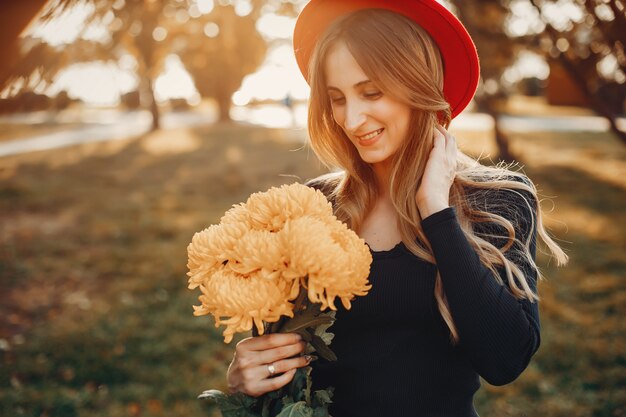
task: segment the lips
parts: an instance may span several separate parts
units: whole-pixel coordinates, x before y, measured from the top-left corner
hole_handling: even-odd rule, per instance
[[[359,136],[357,136],[358,140],[361,145],[365,146],[369,145],[373,143],[377,140],[384,130],[384,128],[380,128],[365,135]]]

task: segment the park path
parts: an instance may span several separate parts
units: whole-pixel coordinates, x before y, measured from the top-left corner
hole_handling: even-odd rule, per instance
[[[30,152],[59,148],[84,143],[125,139],[149,132],[151,124],[151,117],[148,111],[104,111],[97,113],[88,113],[79,120],[83,125],[70,127],[66,130],[32,136],[0,143],[0,157]],[[214,118],[209,115],[193,112],[170,112],[162,115],[161,122],[162,128],[168,129],[197,126],[214,122]],[[39,112],[32,114],[24,114],[0,117],[0,126],[3,122],[18,123],[41,123],[49,119],[50,115],[43,112]],[[59,123],[75,121],[74,117],[64,121],[59,119]]]
[[[32,136],[0,143],[0,157],[30,152],[59,148],[84,143],[125,139],[147,133],[151,124],[150,114],[146,111],[101,110],[81,112],[79,121],[82,125],[70,127],[66,130]],[[533,132],[546,131],[573,132],[588,131],[595,132],[608,130],[609,124],[604,118],[590,115],[566,116],[519,116],[505,115],[500,118],[503,130],[514,132]],[[268,127],[304,129],[306,110],[304,106],[296,106],[294,115],[289,115],[284,107],[269,105],[252,108],[240,109],[236,119]],[[169,129],[206,125],[216,122],[216,115],[209,112],[186,111],[163,113],[161,120],[162,129]],[[471,131],[485,131],[493,128],[493,120],[488,114],[466,112],[454,120],[451,127],[458,130]],[[0,117],[0,123],[40,123],[50,120],[51,114],[44,112],[28,113]],[[75,112],[73,116],[61,116],[56,122],[61,123],[75,121],[77,117]],[[626,118],[619,118],[618,124],[622,130],[626,130]]]

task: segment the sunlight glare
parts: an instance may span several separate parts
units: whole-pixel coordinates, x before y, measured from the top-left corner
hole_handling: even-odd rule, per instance
[[[195,3],[194,3],[190,5],[188,12],[189,16],[194,19],[200,17],[202,14],[197,4]]]
[[[162,102],[172,98],[179,98],[192,99],[197,102],[199,95],[191,77],[184,67],[178,55],[171,54],[166,59],[164,72],[155,80],[155,96],[158,101]]]
[[[219,27],[216,23],[212,22],[208,22],[210,23],[205,24],[204,29],[203,28],[204,33],[207,37],[212,38],[216,37],[219,33]]]
[[[89,104],[102,105],[117,105],[120,101],[120,94],[123,94],[136,88],[137,82],[137,78],[135,74],[129,71],[121,70],[118,66],[113,63],[95,63],[89,63],[75,64],[63,70],[58,74],[53,83],[47,91],[47,93],[53,96],[64,90],[68,92],[69,96],[75,98],[79,98]]]
[[[25,37],[30,36],[43,39],[52,46],[56,46],[71,43],[75,41],[83,29],[85,20],[94,12],[94,6],[90,3],[79,3],[57,17],[45,23],[37,22],[27,28],[20,36]],[[109,39],[110,35],[105,25],[101,23],[94,23],[82,35],[83,39],[103,42]]]
[[[282,101],[288,95],[294,100],[307,100],[311,89],[300,74],[291,45],[280,45],[270,48],[264,62],[257,71],[244,77],[240,89],[232,96],[232,101],[239,109],[235,111],[234,115],[241,118],[250,117],[261,119],[265,117],[272,119],[267,121],[267,125],[275,126],[290,125],[291,116],[282,105],[276,107],[271,111],[262,112],[249,110],[242,110],[241,107],[247,105],[253,101],[262,101],[269,100]],[[302,119],[299,112],[294,108],[297,120]]]
[[[235,8],[235,13],[239,16],[246,16],[251,13],[252,9],[252,5],[250,1],[241,1],[241,0],[236,3]]]
[[[164,27],[160,26],[157,26],[153,31],[152,36],[155,41],[160,42],[166,39],[168,31]]]
[[[530,3],[525,0],[516,0],[511,3],[510,8],[511,12],[505,23],[505,31],[509,36],[516,37],[540,33],[545,29],[545,25],[541,20],[537,11]]]
[[[212,0],[198,0],[197,3],[198,10],[203,14],[207,14],[211,12],[213,10],[214,6],[214,1]]]
[[[510,84],[513,84],[523,79],[534,77],[543,80],[547,79],[549,75],[549,67],[544,58],[537,54],[530,51],[520,51],[514,64],[510,67],[506,69],[503,75],[506,82]]]
[[[236,91],[238,92],[235,92],[232,98],[233,103],[237,106],[245,106],[249,104],[251,100],[251,96],[248,94],[241,91]]]
[[[604,78],[609,79],[615,79],[616,74],[620,72],[619,64],[616,57],[612,54],[608,54],[597,63],[596,67],[598,71]]]
[[[542,6],[542,10],[549,21],[558,31],[563,31],[567,29],[571,26],[571,22],[579,22],[583,20],[584,14],[580,6],[568,0],[560,0],[555,3],[547,3]]]
[[[248,97],[248,101],[252,99],[261,100],[283,100],[288,94],[295,99],[307,99],[310,90],[303,78],[290,69],[272,66],[263,66],[256,72],[245,77],[239,90],[240,96],[237,96],[243,101],[245,101],[244,97]]]
[[[137,70],[138,66],[138,62],[136,57],[129,53],[125,53],[119,58],[118,63],[119,67],[123,70],[130,71],[132,72]]]
[[[272,13],[268,13],[260,17],[257,22],[256,25],[257,30],[265,37],[271,39],[288,39],[292,37],[296,19],[291,17],[277,15]]]
[[[195,151],[201,146],[202,142],[196,133],[189,129],[162,129],[150,133],[141,139],[141,146],[144,150],[153,155],[161,155],[185,153]]]
[[[301,128],[306,126],[307,114],[307,106],[303,104],[296,104],[291,111],[283,105],[277,104],[269,104],[271,105],[242,107],[233,107],[230,112],[232,119],[241,122],[276,128]]]

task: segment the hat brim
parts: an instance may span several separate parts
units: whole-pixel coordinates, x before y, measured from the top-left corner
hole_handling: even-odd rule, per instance
[[[469,103],[475,94],[480,74],[479,61],[475,45],[462,23],[448,10],[436,1],[432,0],[311,0],[300,13],[295,26],[293,41],[296,59],[301,72],[307,80],[310,57],[319,38],[333,21],[342,16],[361,9],[378,8],[390,10],[404,15],[413,20],[429,33],[438,46],[444,63],[444,95],[451,108],[452,117],[457,116]]]

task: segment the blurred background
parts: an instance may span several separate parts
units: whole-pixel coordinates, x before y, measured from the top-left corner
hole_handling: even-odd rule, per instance
[[[225,373],[237,340],[226,346],[210,318],[191,315],[198,294],[186,289],[186,247],[194,233],[218,221],[225,211],[254,192],[294,181],[302,182],[325,171],[307,145],[306,120],[308,88],[295,63],[290,41],[296,17],[306,0],[20,0],[0,5],[0,414],[4,416],[220,416],[214,406],[195,399],[198,393],[207,388],[226,389]],[[481,416],[626,416],[626,256],[626,74],[626,2],[615,0],[459,0],[442,2],[461,18],[477,43],[483,73],[476,100],[450,126],[464,151],[488,164],[514,160],[535,181],[542,196],[546,224],[571,257],[570,265],[560,270],[540,252],[539,262],[548,279],[539,284],[543,344],[524,375],[504,388],[484,384],[475,401]]]

